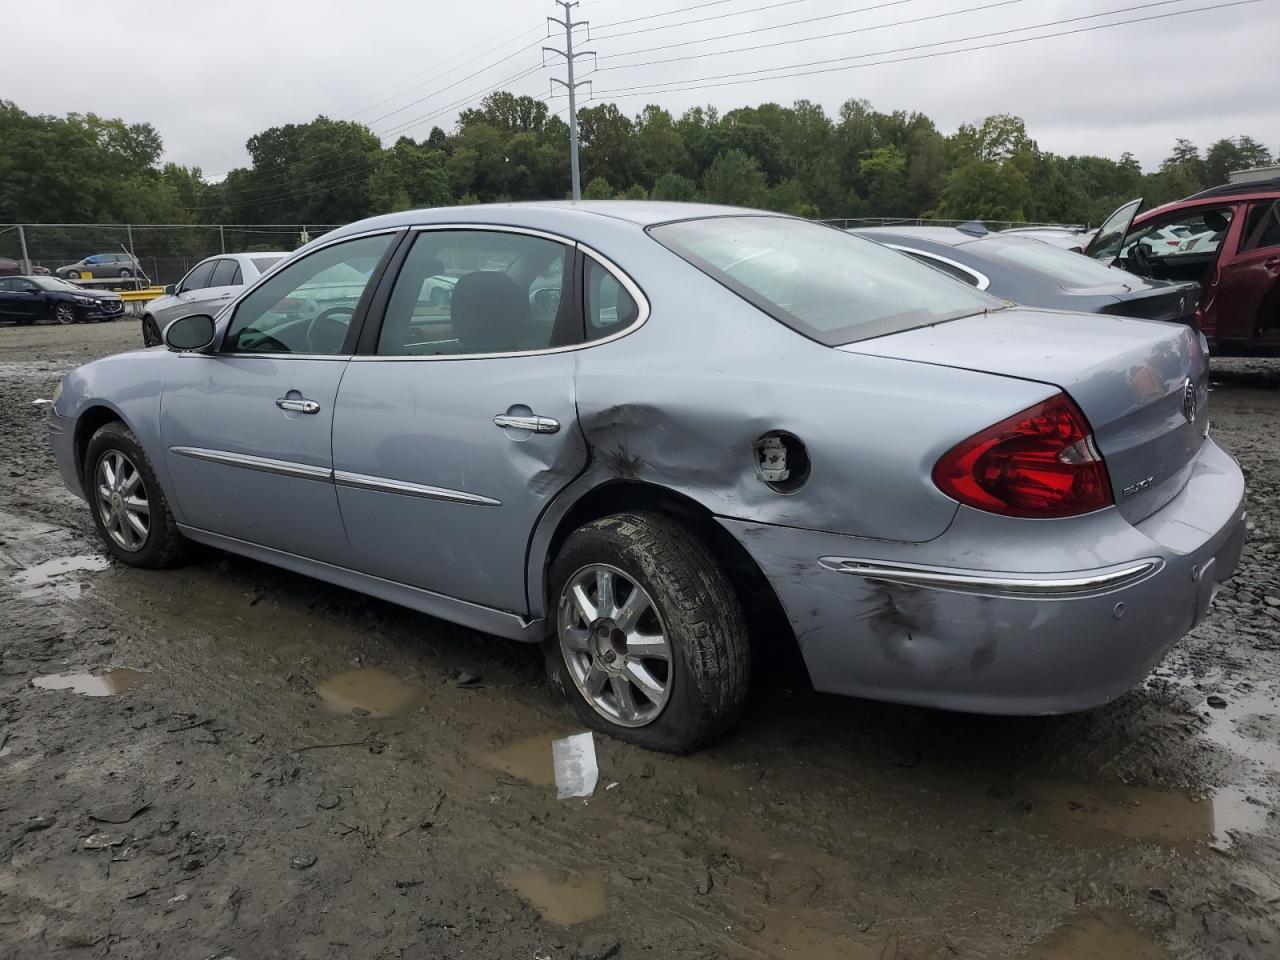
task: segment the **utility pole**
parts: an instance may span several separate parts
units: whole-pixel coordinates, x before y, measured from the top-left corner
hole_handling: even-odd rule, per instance
[[[588,21],[572,21],[572,8],[578,6],[577,0],[553,0],[564,9],[564,20],[548,17],[548,21],[564,28],[567,48],[563,51],[552,47],[543,47],[543,51],[564,56],[567,68],[567,81],[552,77],[552,82],[560,84],[567,89],[569,104],[570,149],[572,194],[574,202],[581,200],[581,187],[579,163],[579,138],[576,111],[576,91],[579,86],[589,85],[590,81],[575,82],[575,62],[578,57],[595,56],[595,51],[586,50],[575,52],[573,46],[573,32],[575,28],[588,25]]]
[[[24,275],[31,275],[32,270],[27,248],[24,228],[22,224],[17,224],[17,230],[20,244],[22,261],[22,270]]]

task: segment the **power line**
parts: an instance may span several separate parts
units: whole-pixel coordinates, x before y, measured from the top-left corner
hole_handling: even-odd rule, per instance
[[[707,2],[679,9],[616,21],[603,25],[607,28],[615,27],[676,14],[688,13],[697,10],[738,1],[736,0],[711,0]]]
[[[710,22],[793,5],[805,2],[807,0],[780,0],[763,6],[673,23],[656,25],[617,33],[596,35],[593,40],[608,39]],[[911,0],[895,0],[900,3],[911,2]]]
[[[721,51],[713,51],[655,60],[601,67],[596,68],[600,72],[663,64],[721,56],[814,41],[920,23],[1022,3],[1028,0],[997,0],[983,5],[886,23],[860,27],[821,35],[775,41]],[[713,42],[731,37],[760,31],[753,30],[688,43]],[[612,59],[644,51],[633,51],[629,53],[607,55],[597,59]],[[677,44],[654,49],[669,49],[673,46],[684,46],[689,44]],[[1181,0],[1169,0],[1169,2],[1181,2]]]
[[[867,64],[854,64],[759,77],[754,74],[846,60],[885,55],[1033,29],[1039,29],[1086,18],[1078,17],[980,35],[863,54],[831,60],[710,76],[688,80],[610,89],[593,94],[592,100],[608,96],[620,98],[712,88],[779,79],[787,79],[883,65],[915,61],[1026,43],[1034,41],[1091,32],[1131,24],[1167,19],[1179,16],[1255,4],[1262,0],[1234,0],[1230,2],[1080,28],[1043,35],[930,53]],[[1186,0],[1161,0],[1157,2],[1124,9],[1142,9]],[[1116,10],[1105,13],[1089,15],[1090,18],[1110,15],[1123,11]],[[721,78],[746,78],[725,80]]]

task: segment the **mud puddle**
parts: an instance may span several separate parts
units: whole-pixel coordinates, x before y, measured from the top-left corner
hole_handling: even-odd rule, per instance
[[[316,686],[316,691],[327,708],[333,713],[345,715],[357,710],[364,711],[375,717],[399,716],[420,708],[428,702],[429,694],[425,689],[405,682],[382,670],[366,668],[350,670],[331,676]]]
[[[69,599],[81,595],[81,583],[72,575],[96,572],[107,569],[111,561],[105,556],[94,554],[84,554],[75,556],[57,558],[33,565],[10,575],[10,581],[19,587],[19,597],[36,600],[49,595]]]
[[[552,742],[564,734],[543,734],[522,739],[483,756],[483,762],[491,768],[533,785],[555,787],[555,781]]]
[[[124,668],[116,668],[100,675],[87,674],[50,674],[33,677],[31,681],[34,686],[48,690],[69,690],[81,695],[93,697],[104,697],[126,693],[135,687],[146,678],[148,674]]]
[[[523,869],[509,872],[502,878],[520,898],[536,909],[545,920],[558,926],[569,926],[590,920],[603,914],[606,908],[605,889],[601,872],[595,869],[580,874],[556,877],[540,869]]]
[[[1131,926],[1120,916],[1109,914],[1103,914],[1072,921],[1061,926],[1026,953],[1025,960],[1129,960],[1166,960],[1169,956],[1166,949],[1149,936]]]

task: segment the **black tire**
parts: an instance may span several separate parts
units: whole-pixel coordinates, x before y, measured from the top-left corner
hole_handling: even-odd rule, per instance
[[[141,568],[160,569],[172,566],[181,561],[188,544],[179,531],[149,460],[131,430],[118,420],[100,427],[92,436],[86,450],[84,466],[84,487],[95,525],[109,552],[124,563]],[[150,508],[148,529],[144,540],[137,549],[126,549],[110,534],[105,521],[98,491],[99,464],[114,453],[122,454],[140,475],[142,493]]]
[[[119,271],[119,278],[128,278],[132,277],[132,272],[126,268]]]
[[[650,749],[683,754],[700,749],[733,727],[740,717],[747,696],[750,661],[748,630],[739,600],[727,576],[707,546],[678,523],[660,514],[634,512],[609,516],[580,527],[567,538],[551,567],[549,581],[549,633],[544,648],[551,687],[566,697],[579,720],[595,730]],[[649,595],[671,649],[667,698],[655,717],[641,726],[623,725],[602,714],[579,688],[565,658],[559,636],[562,604],[572,604],[565,591],[574,576],[593,564],[611,566]]]
[[[80,272],[75,270],[67,271],[66,279],[71,280],[79,280],[81,276]]]
[[[142,333],[145,347],[154,347],[162,344],[162,337],[157,323],[154,318],[149,314],[143,315],[142,326]]]
[[[50,315],[50,319],[54,322],[65,325],[73,323],[79,322],[79,319],[72,304],[68,302],[63,301],[55,303]]]

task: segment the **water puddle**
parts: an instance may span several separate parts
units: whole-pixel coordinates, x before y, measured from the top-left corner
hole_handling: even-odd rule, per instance
[[[9,577],[10,581],[20,587],[19,596],[25,599],[33,599],[53,594],[70,599],[79,595],[81,591],[79,582],[70,575],[104,570],[111,564],[107,557],[95,554],[86,554],[49,560],[21,570]]]
[[[546,921],[558,926],[568,926],[587,921],[603,914],[606,908],[604,884],[600,871],[596,870],[557,879],[541,869],[511,871],[502,878],[521,899],[536,909]]]
[[[1105,846],[1117,838],[1165,845],[1190,852],[1195,846],[1212,842],[1230,844],[1232,831],[1256,832],[1265,826],[1267,807],[1251,802],[1248,793],[1233,787],[1220,790],[1208,797],[1198,798],[1179,791],[1164,791],[1147,787],[1113,786],[1103,787],[1069,783],[1041,783],[1028,788],[1032,821],[1083,846]]]
[[[126,693],[140,683],[148,675],[131,669],[117,668],[100,675],[84,674],[52,674],[33,677],[31,683],[38,688],[52,690],[70,690],[81,695],[93,697],[103,697]]]
[[[325,706],[334,713],[345,715],[355,710],[362,710],[375,717],[386,717],[402,715],[424,706],[428,700],[428,692],[422,688],[405,682],[385,671],[374,669],[355,669],[331,676],[317,686],[316,690]]]
[[[489,754],[483,758],[486,765],[534,785],[545,786],[555,786],[552,743],[559,735],[544,734],[522,739]]]
[[[1163,947],[1149,936],[1131,926],[1121,917],[1104,914],[1082,918],[1060,926],[1025,954],[1026,960],[1123,960],[1168,960],[1169,955]]]
[[[891,936],[887,940],[882,936],[869,943],[865,934],[856,939],[851,934],[836,928],[842,925],[832,917],[813,908],[787,913],[767,910],[760,918],[763,924],[762,930],[753,936],[750,945],[771,960],[879,960],[883,957],[896,956],[896,940]]]

